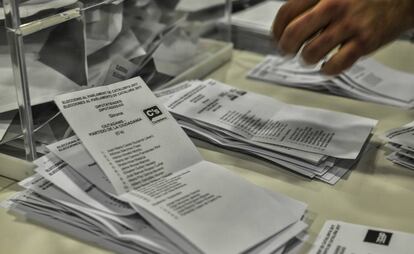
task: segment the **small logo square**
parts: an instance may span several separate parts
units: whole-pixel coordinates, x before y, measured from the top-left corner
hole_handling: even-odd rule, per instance
[[[381,231],[372,230],[368,230],[368,231],[365,237],[364,242],[372,243],[375,244],[388,246],[390,242],[392,235],[392,233]]]
[[[161,110],[156,106],[154,106],[143,110],[144,114],[148,117],[149,120],[153,122],[154,120],[155,119],[163,114]]]

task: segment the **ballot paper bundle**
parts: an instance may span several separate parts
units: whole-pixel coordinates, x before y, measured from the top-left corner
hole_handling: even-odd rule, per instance
[[[282,56],[276,55],[268,55],[263,61],[248,73],[248,77],[251,78],[279,84],[287,86],[305,88],[315,90],[324,90],[333,85],[330,77],[321,75],[319,71],[321,66],[320,64],[315,66],[306,66],[300,62],[298,57],[290,59],[287,59]]]
[[[414,235],[407,233],[393,230],[377,228],[369,226],[353,224],[339,221],[327,221],[324,225],[313,246],[309,253],[310,254],[318,254],[322,253],[327,254],[335,254],[339,253],[344,254],[366,254],[370,253],[381,254],[388,254],[392,253],[399,254],[408,254],[413,253],[413,246]]]
[[[234,13],[231,17],[232,39],[236,48],[250,50],[250,51],[259,52],[263,54],[268,54],[276,52],[276,49],[273,42],[272,43],[271,29],[274,19],[279,9],[286,2],[282,1],[263,1],[265,2],[251,6],[244,10]],[[222,25],[226,26],[226,20],[224,19],[220,21]]]
[[[251,7],[239,12],[232,15],[231,20],[232,25],[234,29],[242,30],[247,32],[247,31],[268,36],[270,39],[271,28],[272,24],[277,13],[281,7],[286,2],[282,1],[264,1],[264,2]]]
[[[361,100],[368,101],[406,108],[410,108],[414,107],[414,75],[396,70],[383,65],[370,58],[363,59],[358,62],[348,70],[335,77],[325,76],[320,73],[320,69],[322,62],[314,66],[305,66],[302,62],[299,56],[291,59],[287,59],[278,55],[269,55],[259,64],[250,71],[247,76],[250,78],[278,84],[287,86],[304,88],[316,90],[326,90],[336,94],[355,98]]]
[[[187,12],[192,13],[198,12],[214,8],[220,6],[224,6],[226,2],[226,0],[211,0],[207,1],[201,0],[180,0],[176,8],[179,11]],[[232,0],[234,2],[238,0]]]
[[[356,161],[377,122],[376,120],[353,115],[287,104],[272,98],[250,92],[240,90],[213,80],[205,81],[189,81],[175,87],[157,92],[167,109],[172,113],[179,123],[191,137],[202,140],[223,148],[251,155],[272,162],[310,178],[315,178],[334,185],[353,165]]]
[[[266,253],[281,252],[290,241],[303,234],[308,226],[301,220],[306,211],[306,205],[283,195],[260,188],[218,165],[203,160],[195,147],[174,119],[156,98],[140,78],[136,78],[108,86],[94,88],[59,96],[54,100],[77,135],[48,146],[50,153],[36,160],[36,174],[20,183],[26,189],[4,202],[3,206],[29,219],[70,235],[120,253]]]
[[[392,151],[387,157],[387,159],[397,164],[405,167],[414,170],[414,121],[401,127],[393,129],[388,131],[383,135],[383,139],[387,142],[386,147]]]

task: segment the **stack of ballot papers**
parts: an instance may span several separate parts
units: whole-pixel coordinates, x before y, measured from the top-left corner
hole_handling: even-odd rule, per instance
[[[176,5],[176,10],[186,12],[198,12],[206,10],[220,6],[224,6],[226,2],[226,0],[211,0],[207,1],[203,0],[180,0],[177,6]],[[231,0],[234,2],[237,0]]]
[[[274,83],[287,86],[303,88],[314,90],[324,90],[329,89],[333,86],[332,78],[327,76],[321,75],[319,71],[321,66],[321,64],[313,66],[307,66],[301,63],[298,57],[288,59],[279,55],[267,55],[265,59],[251,70],[247,74],[248,78]]]
[[[383,139],[387,142],[386,147],[392,151],[387,157],[387,159],[397,164],[405,167],[414,170],[414,121],[401,127],[393,129],[388,131],[383,135]]]
[[[85,241],[90,242],[119,253],[271,253],[283,251],[288,242],[302,235],[308,226],[302,220],[307,208],[305,204],[278,193],[263,189],[218,165],[203,160],[195,147],[170,114],[156,98],[140,78],[136,78],[107,86],[103,86],[58,96],[55,102],[77,135],[48,146],[50,153],[36,160],[36,174],[19,183],[26,189],[2,203],[3,206],[31,220]]]
[[[377,122],[376,120],[343,113],[287,104],[269,97],[237,89],[214,80],[206,81],[188,81],[174,87],[156,92],[163,101],[167,109],[172,113],[179,123],[191,137],[202,140],[223,148],[251,155],[272,162],[310,178],[315,178],[334,185],[355,163]]]
[[[414,74],[399,71],[388,67],[370,58],[366,58],[359,61],[348,70],[335,77],[322,75],[320,72],[321,62],[313,66],[305,66],[298,56],[294,58],[288,59],[278,55],[269,55],[259,64],[250,71],[247,76],[250,78],[264,81],[287,86],[304,88],[316,90],[326,90],[336,94],[351,97],[362,100],[406,108],[414,108]]]
[[[255,33],[265,35],[270,37],[272,24],[276,15],[278,11],[285,2],[283,1],[265,1],[265,2],[258,4],[247,9],[233,14],[231,18],[231,22],[233,29],[252,33],[249,35],[254,35]]]
[[[271,28],[275,17],[279,9],[286,2],[282,1],[263,1],[265,2],[251,6],[244,10],[232,14],[231,18],[232,40],[236,48],[258,52],[264,54],[271,54],[277,51],[272,41]],[[220,24],[225,28],[227,24],[227,19],[221,19]]]
[[[368,226],[354,224],[338,221],[327,221],[323,227],[313,246],[309,253],[310,254],[339,254],[366,254],[370,253],[381,254],[389,254],[393,253],[398,254],[406,254],[413,253],[414,246],[413,242],[414,238],[413,234],[398,231],[376,228]]]

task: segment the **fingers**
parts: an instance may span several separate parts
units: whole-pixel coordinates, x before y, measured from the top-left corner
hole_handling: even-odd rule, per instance
[[[341,22],[337,22],[332,24],[331,24],[320,33],[308,42],[306,46],[302,49],[302,57],[306,63],[311,64],[315,64],[324,58],[326,55],[344,42],[347,41],[356,33],[352,27]]]
[[[303,45],[302,57],[307,63],[315,64],[334,49],[340,47],[338,51],[326,62],[321,71],[329,75],[335,75],[348,68],[360,57],[373,51],[396,37],[402,31],[410,25],[405,16],[411,17],[412,11],[406,9],[407,5],[400,3],[406,3],[414,9],[414,1],[404,0],[402,2],[386,0],[368,0],[364,1],[352,0],[289,0],[278,12],[273,25],[273,34],[282,53],[293,55],[297,53]]]
[[[353,65],[361,56],[365,55],[363,48],[357,40],[351,40],[343,45],[336,54],[333,55],[325,64],[322,68],[321,72],[327,75],[336,75],[347,69]]]
[[[291,21],[304,12],[316,4],[319,0],[290,0],[280,8],[273,23],[272,30],[275,41],[279,41],[282,34],[286,27]]]
[[[280,50],[286,54],[294,54],[298,52],[298,51],[304,43],[322,30],[329,24],[339,18],[344,6],[342,1],[321,1],[316,5],[292,20],[286,27],[283,31],[279,41],[279,45]]]

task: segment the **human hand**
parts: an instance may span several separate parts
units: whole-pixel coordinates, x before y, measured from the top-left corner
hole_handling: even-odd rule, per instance
[[[285,54],[296,54],[305,43],[301,55],[306,63],[313,64],[317,63],[333,50],[338,49],[320,70],[327,75],[335,75],[348,68],[362,56],[370,53],[396,38],[403,32],[414,26],[414,0],[289,0],[278,12],[273,25],[273,34],[280,50]]]

